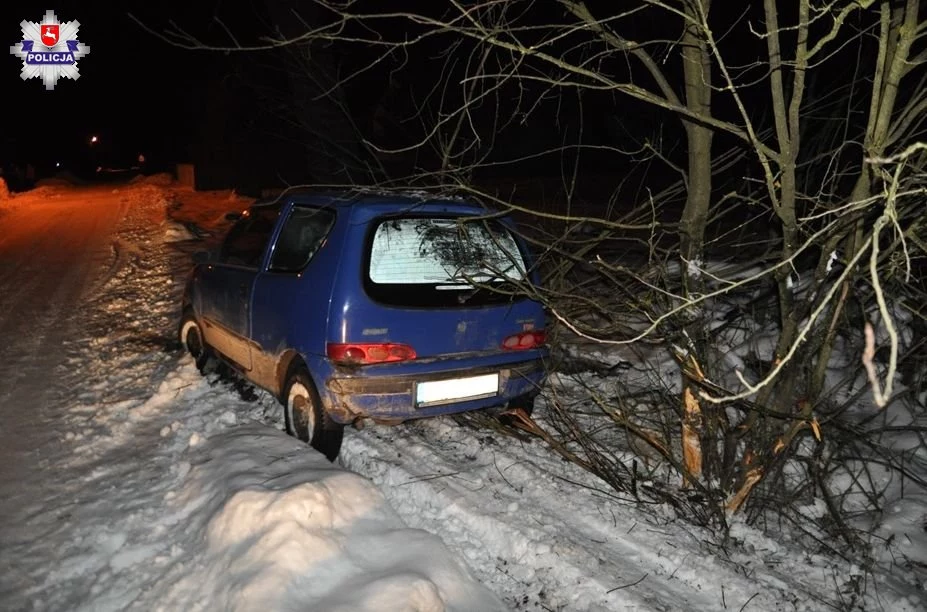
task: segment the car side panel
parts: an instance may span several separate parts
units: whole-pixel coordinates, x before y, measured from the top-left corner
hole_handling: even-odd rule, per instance
[[[202,266],[197,278],[198,292],[201,297],[200,307],[198,313],[206,341],[212,347],[246,371],[251,369],[250,347],[248,342],[249,328],[249,306],[257,272],[253,269],[217,264]]]
[[[304,270],[298,274],[274,272],[263,270],[256,278],[254,294],[251,304],[251,328],[252,354],[254,366],[251,378],[259,385],[276,393],[280,393],[281,376],[286,373],[280,371],[280,359],[285,359],[289,350],[295,352],[308,362],[325,353],[325,338],[334,279],[338,273],[340,254],[343,244],[344,229],[347,225],[347,215],[339,215],[327,238]]]

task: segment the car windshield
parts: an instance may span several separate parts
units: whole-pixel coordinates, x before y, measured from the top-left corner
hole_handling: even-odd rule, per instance
[[[381,221],[377,226],[369,246],[369,263],[367,273],[368,289],[377,300],[412,305],[428,305],[483,304],[512,298],[512,283],[525,279],[526,267],[524,257],[513,235],[504,225],[496,221],[483,219],[420,217],[405,217]]]

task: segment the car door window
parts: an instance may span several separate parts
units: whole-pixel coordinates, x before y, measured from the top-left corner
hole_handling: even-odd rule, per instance
[[[275,246],[270,267],[270,271],[283,272],[298,272],[304,269],[323,243],[334,222],[335,215],[332,210],[306,207],[294,207],[284,225]]]
[[[275,208],[253,208],[240,219],[236,223],[230,231],[220,251],[219,262],[227,264],[248,267],[258,267],[275,225],[279,210]]]

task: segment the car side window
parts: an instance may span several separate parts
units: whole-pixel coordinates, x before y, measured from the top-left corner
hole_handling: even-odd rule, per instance
[[[279,210],[269,208],[254,208],[237,221],[225,239],[219,255],[219,263],[249,267],[258,267],[275,225]]]
[[[305,268],[323,243],[334,222],[335,216],[333,210],[305,207],[294,207],[284,225],[277,241],[271,261],[270,270],[278,272],[298,272]]]

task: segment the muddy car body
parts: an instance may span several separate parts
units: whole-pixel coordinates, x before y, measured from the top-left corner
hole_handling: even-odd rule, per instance
[[[509,220],[473,203],[409,195],[331,194],[291,191],[269,202],[254,204],[235,222],[218,253],[195,265],[184,292],[181,339],[201,366],[217,355],[254,383],[279,396],[285,407],[287,429],[333,458],[340,447],[342,425],[365,419],[393,422],[498,406],[529,406],[545,377],[545,314],[541,305],[529,297],[538,280],[525,245]]]

